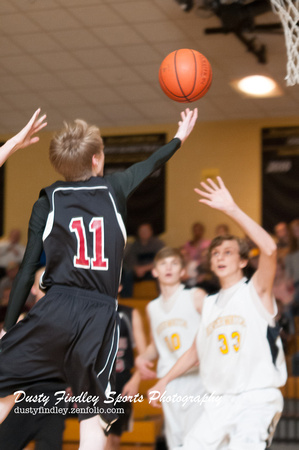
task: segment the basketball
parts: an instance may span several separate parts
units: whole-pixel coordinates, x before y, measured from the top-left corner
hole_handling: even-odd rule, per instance
[[[162,89],[169,98],[177,102],[183,103],[187,103],[196,101],[205,95],[208,91],[211,85],[212,79],[212,71],[211,66],[207,58],[198,51],[190,49],[179,49],[167,55],[160,65],[159,74],[159,82]]]

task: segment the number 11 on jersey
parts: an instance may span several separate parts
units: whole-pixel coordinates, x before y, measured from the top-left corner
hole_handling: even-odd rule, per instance
[[[77,253],[74,257],[73,261],[75,267],[86,269],[99,270],[108,270],[108,258],[105,258],[104,253],[104,221],[103,217],[96,217],[91,220],[89,224],[89,230],[93,235],[93,258],[88,257],[87,246],[86,231],[82,217],[72,218],[69,227],[70,231],[75,233],[77,241]]]

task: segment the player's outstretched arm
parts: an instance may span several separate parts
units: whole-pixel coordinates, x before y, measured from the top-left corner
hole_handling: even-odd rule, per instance
[[[236,204],[221,178],[217,177],[218,185],[213,180],[209,179],[205,182],[201,182],[202,189],[195,189],[195,192],[203,197],[198,201],[223,212],[229,217],[233,219],[259,248],[260,254],[258,268],[252,279],[256,290],[267,310],[273,315],[274,310],[272,298],[272,289],[276,268],[276,244],[270,235],[257,223],[252,219],[243,211]]]
[[[168,373],[157,382],[153,387],[148,390],[147,394],[148,400],[151,405],[155,407],[161,407],[161,402],[160,404],[159,399],[164,392],[166,391],[166,387],[169,382],[177,378],[185,373],[193,367],[197,365],[199,361],[198,356],[196,345],[196,338],[195,338],[192,345],[177,361]]]
[[[178,123],[179,126],[177,132],[175,136],[175,138],[179,138],[183,144],[193,129],[196,122],[198,115],[198,111],[196,107],[193,111],[188,108],[187,109],[181,112],[181,119]]]
[[[146,159],[134,164],[124,171],[108,175],[110,183],[112,184],[117,196],[121,198],[123,197],[128,198],[145,179],[157,170],[171,158],[181,146],[190,134],[195,125],[197,117],[197,109],[191,110],[187,109],[181,113],[181,119],[179,123],[178,129],[176,134],[172,140],[158,149]]]
[[[39,141],[39,136],[32,136],[35,134],[47,125],[45,121],[46,115],[39,117],[40,109],[38,109],[33,115],[25,127],[18,133],[13,137],[6,142],[0,149],[0,166],[15,152],[19,149],[24,148]]]

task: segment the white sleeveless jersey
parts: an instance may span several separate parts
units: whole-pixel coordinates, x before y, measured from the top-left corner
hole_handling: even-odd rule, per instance
[[[200,315],[194,307],[194,293],[196,289],[187,289],[181,284],[177,290],[167,302],[164,302],[161,296],[149,303],[147,308],[150,320],[151,328],[154,341],[159,354],[159,358],[157,368],[157,374],[159,378],[163,377],[172,367],[182,354],[190,348],[196,336],[200,323]]]
[[[217,294],[205,297],[200,328],[197,337],[197,346],[200,363],[200,374],[203,383],[208,392],[219,394],[237,394],[254,389],[261,389],[271,387],[278,387],[285,384],[287,376],[284,354],[280,337],[276,339],[275,343],[278,349],[278,354],[274,364],[267,334],[269,326],[275,326],[274,316],[270,315],[264,307],[251,281],[247,283],[245,278],[227,290],[222,290]]]

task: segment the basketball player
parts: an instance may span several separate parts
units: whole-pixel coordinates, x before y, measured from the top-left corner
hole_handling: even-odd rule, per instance
[[[14,405],[7,418],[0,426],[0,450],[23,450],[33,439],[35,442],[35,450],[61,450],[62,448],[65,415],[44,411],[38,412],[38,407],[35,414],[25,413],[20,413],[19,409],[23,410],[29,406],[25,399]],[[50,398],[46,406],[50,411],[53,407],[56,401],[55,392],[67,388],[64,384],[53,381],[43,387],[43,393]],[[44,269],[42,266],[36,273],[34,282],[31,291],[35,298],[35,302],[39,301],[45,294],[39,289],[39,281]],[[27,395],[33,396],[41,394],[39,389],[34,389],[31,391],[27,391]],[[66,410],[68,405],[64,404]]]
[[[20,132],[10,139],[5,142],[0,148],[0,168],[8,158],[19,149],[27,147],[30,145],[39,141],[39,136],[31,137],[47,125],[44,121],[46,117],[46,114],[39,118],[40,110],[39,108],[33,115],[30,120],[27,124]]]
[[[210,245],[209,254],[211,269],[219,277],[221,288],[219,293],[201,299],[201,326],[192,346],[180,359],[176,364],[150,391],[155,390],[163,392],[170,381],[184,373],[199,362],[201,378],[208,395],[204,404],[204,411],[185,439],[183,449],[188,450],[216,450],[220,449],[239,450],[263,450],[269,445],[283,407],[283,400],[279,388],[285,383],[287,375],[281,340],[273,327],[277,308],[272,295],[272,288],[276,264],[276,246],[269,234],[249,217],[237,206],[220,177],[217,177],[218,184],[210,179],[201,183],[203,189],[194,190],[203,197],[198,201],[221,211],[234,220],[258,247],[260,251],[258,268],[248,283],[242,274],[248,260],[248,252],[243,240],[233,236],[216,237]],[[214,402],[215,396],[222,396],[221,402]]]
[[[74,124],[65,124],[65,128],[52,139],[50,146],[50,159],[55,169],[65,177],[65,182],[59,181],[41,191],[39,200],[34,205],[29,225],[28,243],[21,267],[12,290],[4,325],[4,330],[11,330],[2,338],[0,352],[0,420],[1,424],[15,402],[14,392],[19,389],[25,390],[38,383],[46,382],[50,379],[63,380],[71,388],[80,412],[80,450],[104,449],[106,439],[104,433],[118,417],[106,402],[110,388],[109,381],[116,355],[118,336],[117,296],[126,236],[124,221],[126,213],[126,200],[142,181],[167,161],[186,139],[194,127],[197,117],[197,108],[193,112],[188,109],[181,113],[181,118],[175,138],[146,160],[132,166],[124,172],[103,177],[104,163],[103,144],[99,129],[77,119]],[[23,321],[13,327],[32,284],[35,271],[44,246],[46,257],[46,268],[41,285],[48,293],[35,305]],[[30,356],[34,349],[34,359]]]
[[[198,303],[205,294],[204,290],[195,288],[189,289],[180,283],[184,274],[183,259],[179,249],[164,247],[155,255],[153,275],[158,279],[161,295],[155,300],[148,304],[147,309],[152,337],[151,342],[144,353],[136,358],[136,366],[144,378],[161,378],[166,374],[185,351],[190,348],[200,324],[200,316],[197,311]],[[201,409],[198,404],[189,402],[183,405],[181,401],[174,401],[162,403],[164,417],[167,446],[171,450],[175,447],[183,444],[183,439],[187,432],[198,416]],[[203,387],[198,372],[198,367],[168,384],[167,389],[167,395],[172,397],[177,394],[183,397],[192,394],[197,395],[203,393]],[[152,370],[153,362],[158,358],[157,373]]]

